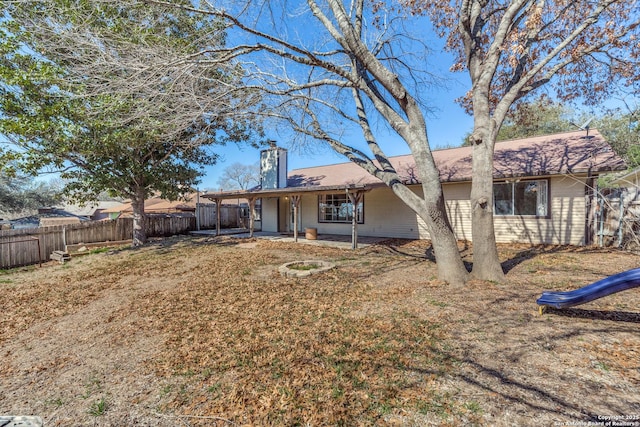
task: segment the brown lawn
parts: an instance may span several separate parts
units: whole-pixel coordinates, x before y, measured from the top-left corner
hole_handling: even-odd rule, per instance
[[[0,272],[0,414],[40,415],[48,426],[98,426],[369,425],[573,425],[612,416],[627,416],[640,424],[640,287],[576,308],[539,315],[535,301],[543,290],[571,290],[612,274],[640,266],[640,256],[613,250],[561,247],[500,247],[508,271],[506,284],[474,282],[459,288],[436,281],[434,263],[426,258],[429,242],[393,241],[355,251],[295,244],[222,238],[174,238],[137,250],[126,249],[74,258],[69,263]],[[282,278],[276,269],[285,262],[322,259],[337,264],[334,270],[305,278]],[[473,250],[461,247],[467,257]]]

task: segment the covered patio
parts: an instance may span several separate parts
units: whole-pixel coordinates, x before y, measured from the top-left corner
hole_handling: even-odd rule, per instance
[[[190,232],[191,235],[200,236],[227,236],[240,239],[254,238],[268,240],[286,242],[294,242],[318,246],[325,246],[338,247],[348,249],[353,249],[351,236],[331,234],[318,234],[315,239],[308,239],[302,234],[295,239],[292,233],[280,233],[255,231],[251,234],[248,229],[235,228],[233,229],[222,229],[219,234],[214,230],[208,230],[194,231]],[[359,237],[357,244],[358,248],[366,247],[388,239],[380,237]]]
[[[340,192],[345,192],[350,202],[355,206],[361,201],[364,194],[377,185],[360,185],[350,184],[338,186],[316,186],[287,188],[243,190],[212,193],[205,194],[201,197],[211,199],[218,207],[223,200],[241,197],[247,199],[249,204],[249,224],[248,237],[254,237],[277,239],[291,239],[290,241],[297,242],[303,240],[307,242],[320,241],[339,243],[349,242],[352,249],[356,249],[359,243],[366,244],[368,240],[377,238],[358,238],[358,224],[354,214],[351,224],[351,236],[335,235],[318,235],[316,239],[302,239],[296,225],[290,233],[280,233],[258,232],[254,231],[255,217],[255,208],[257,199],[287,197],[291,200],[293,215],[293,224],[298,224],[299,204],[303,194],[320,194]],[[217,236],[223,233],[218,219],[215,232]],[[384,239],[376,239],[379,241]]]

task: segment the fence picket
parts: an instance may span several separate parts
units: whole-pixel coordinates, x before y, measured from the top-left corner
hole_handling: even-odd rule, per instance
[[[10,268],[38,263],[41,257],[43,261],[48,261],[51,253],[56,250],[64,250],[66,245],[86,243],[127,240],[132,239],[133,229],[133,218],[120,218],[116,220],[84,222],[79,224],[59,225],[36,228],[0,231],[0,269]],[[168,236],[185,233],[196,229],[196,222],[195,217],[185,217],[157,215],[148,215],[146,229],[148,237],[155,237]],[[38,240],[40,248],[40,257],[38,253]]]

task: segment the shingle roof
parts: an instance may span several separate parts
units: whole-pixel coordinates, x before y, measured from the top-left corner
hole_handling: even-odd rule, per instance
[[[597,130],[591,129],[587,137],[584,131],[571,132],[513,140],[496,143],[494,155],[494,178],[555,175],[571,173],[601,172],[621,170],[625,168],[624,160],[616,155]],[[345,185],[372,185],[381,184],[380,180],[372,176],[354,163],[348,162],[337,164],[305,168],[290,171],[288,175],[288,187],[319,187]],[[472,174],[472,146],[433,151],[435,161],[439,169],[442,182],[470,181]],[[408,182],[419,182],[413,172],[414,161],[411,154],[389,158],[398,173]]]

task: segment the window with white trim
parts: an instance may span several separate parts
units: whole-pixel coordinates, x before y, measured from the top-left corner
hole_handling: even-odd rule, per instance
[[[318,222],[348,223],[352,222],[354,210],[353,205],[346,193],[337,193],[335,194],[323,194],[318,196]],[[364,206],[363,201],[358,203],[356,210],[356,219],[358,223],[364,223]]]
[[[522,181],[494,183],[494,211],[495,215],[503,215],[536,216],[541,217],[548,216],[549,212],[548,203],[548,180],[527,180]]]

